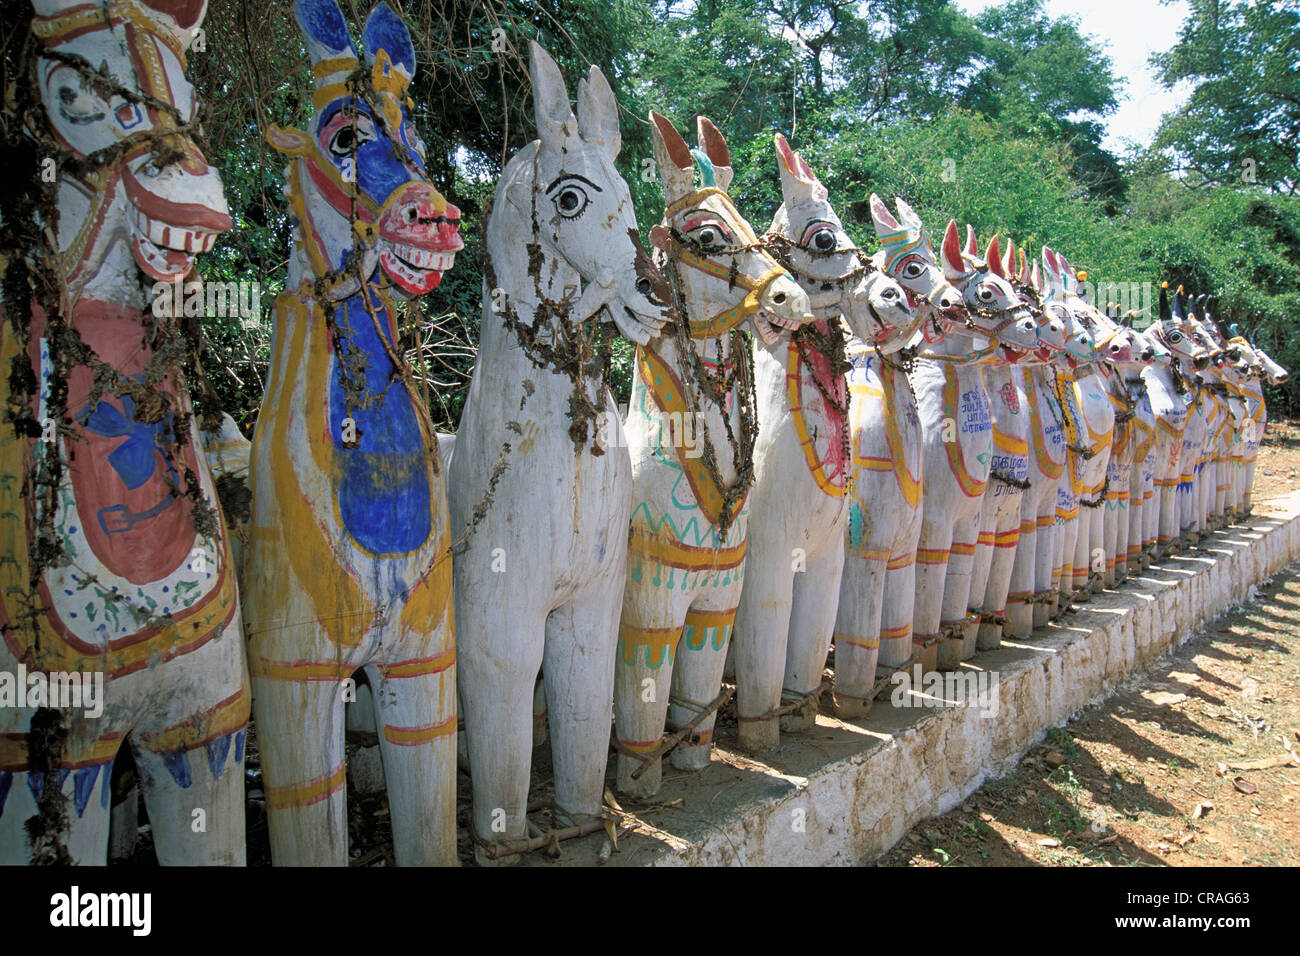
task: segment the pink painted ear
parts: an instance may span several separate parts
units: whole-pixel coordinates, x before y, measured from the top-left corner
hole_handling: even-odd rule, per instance
[[[952,278],[958,278],[964,276],[966,271],[962,258],[962,251],[956,221],[951,219],[945,231],[941,252],[941,260],[946,275]]]
[[[285,154],[294,155],[309,151],[315,143],[304,133],[292,127],[282,128],[270,123],[266,130],[265,135],[269,143],[278,151]]]
[[[995,234],[990,241],[985,256],[987,262],[991,272],[1000,277],[1006,279],[1006,272],[1002,258],[997,235]]]
[[[1013,238],[1008,237],[1007,249],[1003,256],[1002,262],[1004,273],[1009,276],[1014,275],[1016,270],[1016,249]]]
[[[689,147],[670,120],[651,109],[650,118],[658,135],[656,139],[661,143],[666,155],[677,168],[688,170],[692,169],[693,163]]]
[[[903,230],[901,224],[897,221],[877,194],[872,193],[870,197],[870,206],[874,222],[879,227],[887,231],[895,232]]]
[[[774,137],[774,142],[779,156],[785,168],[791,175],[800,176],[799,165],[795,155],[784,135],[778,132]]]
[[[705,153],[715,167],[731,167],[731,161],[729,150],[724,137],[711,120],[703,116],[697,116],[697,137]]]
[[[975,232],[972,226],[968,223],[966,227],[966,247],[965,252],[970,255],[974,256],[978,256],[978,247]]]
[[[802,172],[802,175],[811,182],[817,182],[818,178],[803,158],[801,154],[796,154],[795,158]]]
[[[1029,266],[1029,261],[1024,250],[1018,250],[1020,280],[1025,283],[1037,285],[1036,281],[1032,279],[1032,275]]]
[[[1036,260],[1032,266],[1030,277],[1030,281],[1035,290],[1041,292],[1043,289],[1039,264]]]

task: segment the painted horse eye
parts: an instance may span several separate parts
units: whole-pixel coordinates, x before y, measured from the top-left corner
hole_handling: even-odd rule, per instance
[[[329,141],[328,148],[333,155],[340,158],[350,157],[361,145],[375,138],[372,126],[368,120],[358,117],[356,121],[344,123],[334,132]]]
[[[909,279],[914,279],[918,278],[923,274],[924,268],[919,262],[909,262],[904,267],[902,271],[902,277]]]
[[[832,231],[828,229],[823,229],[816,233],[813,238],[813,244],[816,249],[825,252],[833,250],[837,244],[836,239]]]
[[[556,208],[560,215],[566,218],[575,218],[581,215],[585,209],[589,200],[587,194],[580,188],[570,184],[560,191],[554,198]]]
[[[987,302],[992,300],[994,296],[992,291],[988,289],[980,289],[977,296],[983,301]]]
[[[1171,331],[1169,334],[1169,340],[1172,344],[1182,340],[1182,333],[1175,331]]]

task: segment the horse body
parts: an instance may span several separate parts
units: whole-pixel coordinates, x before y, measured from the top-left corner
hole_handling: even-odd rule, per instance
[[[896,357],[909,338],[901,329],[895,335],[877,339],[878,332],[850,336],[848,377],[853,465],[852,499],[844,544],[846,554],[835,624],[835,707],[840,717],[862,717],[869,709],[882,671],[886,676],[907,668],[912,660],[912,626],[915,595],[916,551],[921,531],[923,448],[920,415],[908,373]],[[875,193],[871,198],[872,217],[883,248],[872,257],[873,264],[907,289],[910,304],[922,321],[938,327],[939,313],[960,308],[961,299],[943,275],[921,220],[902,199],[896,199],[897,220]]]
[[[755,345],[755,366],[760,422],[748,530],[750,547],[737,623],[737,673],[739,690],[769,710],[794,703],[802,706],[779,722],[783,730],[797,729],[811,724],[840,601],[846,530],[852,508],[853,458],[848,386],[843,365],[851,353],[860,357],[869,347],[894,351],[916,327],[903,290],[869,262],[851,243],[816,176],[778,133],[776,141],[784,202],[768,231],[782,261],[809,295],[817,323],[771,345]],[[843,701],[854,686],[852,677],[842,685],[837,679],[836,701]],[[837,649],[844,644],[850,667],[856,662],[847,637],[837,632]],[[880,502],[871,502],[872,515],[879,515]],[[864,513],[858,508],[859,531]]]
[[[982,607],[971,607],[971,576],[982,507],[995,445],[988,389],[980,359],[1004,344],[1026,352],[1037,345],[1037,328],[1010,284],[977,255],[972,231],[964,258],[954,221],[950,223],[940,252],[945,275],[962,296],[970,325],[962,331],[950,329],[939,343],[922,348],[912,376],[921,421],[924,449],[923,521],[917,556],[913,641],[926,669],[950,668],[974,651]]]
[[[430,185],[404,99],[416,62],[405,24],[384,4],[376,7],[365,24],[362,55],[370,74],[369,91],[350,79],[362,63],[335,0],[298,0],[295,9],[316,79],[310,133],[271,127],[267,139],[290,159],[286,170],[296,238],[286,289],[275,301],[271,367],[250,460],[252,508],[246,561],[248,638],[273,857],[277,865],[347,865],[343,710],[355,671],[364,669],[371,686],[399,864],[453,863],[455,859],[456,689],[449,525],[444,475],[429,417],[397,349],[397,298],[419,297],[434,288],[462,245],[455,229],[459,213]]]
[[[628,424],[634,487],[629,564],[621,620],[615,699],[620,791],[646,797],[659,789],[663,764],[657,757],[666,724],[678,730],[695,720],[694,732],[671,753],[673,766],[696,771],[708,765],[716,712],[708,710],[720,687],[746,570],[752,470],[755,466],[759,436],[753,417],[758,384],[744,340],[730,333],[746,321],[766,347],[773,347],[811,317],[807,296],[762,247],[725,192],[734,174],[725,140],[706,117],[696,119],[700,150],[691,150],[667,118],[651,112],[654,148],[666,199],[665,219],[650,235],[668,263],[678,314],[674,337],[666,335],[639,347]],[[757,646],[735,644],[741,747],[762,749],[766,728],[752,701],[751,657]],[[705,185],[695,190],[693,176],[697,163]],[[684,441],[693,426],[695,444]]]
[[[623,429],[604,377],[600,324],[612,319],[627,337],[642,342],[662,325],[667,313],[644,290],[664,282],[640,246],[628,187],[613,165],[621,145],[616,102],[604,75],[594,66],[579,83],[576,118],[559,68],[535,42],[530,62],[538,139],[511,158],[498,184],[484,236],[488,267],[483,294],[482,343],[450,468],[453,526],[465,529],[467,545],[454,566],[461,680],[474,799],[472,825],[480,861],[490,840],[525,838],[536,680],[541,670],[555,773],[554,811],[561,820],[586,823],[601,814],[620,607],[626,571],[633,470]]]
[[[56,274],[65,292],[62,316],[50,316],[34,301],[25,337],[8,317],[0,330],[4,367],[18,370],[25,354],[35,384],[29,396],[12,394],[23,379],[6,374],[1,387],[6,407],[22,407],[30,413],[35,432],[7,429],[0,441],[0,510],[4,515],[0,671],[43,675],[52,697],[0,711],[0,863],[106,863],[108,849],[110,780],[118,749],[130,745],[139,772],[161,864],[243,864],[245,857],[242,777],[249,699],[234,567],[174,340],[179,310],[167,307],[167,295],[230,222],[219,177],[185,127],[197,109],[183,56],[206,13],[204,4],[125,2],[104,8],[59,0],[38,0],[31,28],[42,51],[37,68],[50,131],[61,149],[79,158],[108,158],[89,174],[59,171]],[[96,703],[83,695],[52,699],[83,679],[102,682]],[[70,56],[101,67],[103,86],[60,57]],[[85,352],[68,352],[69,330],[86,346]],[[173,159],[155,160],[154,133]]]

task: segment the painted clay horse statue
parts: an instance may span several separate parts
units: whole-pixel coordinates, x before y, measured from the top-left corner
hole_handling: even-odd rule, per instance
[[[624,589],[633,473],[615,403],[606,383],[610,320],[632,342],[645,342],[667,319],[665,282],[640,245],[630,190],[613,165],[621,146],[617,103],[603,74],[594,66],[579,84],[575,118],[559,68],[538,45],[531,45],[531,71],[538,138],[511,157],[498,184],[485,230],[486,272],[483,291],[482,342],[450,466],[453,520],[469,537],[455,564],[461,683],[473,787],[472,832],[479,860],[490,859],[486,842],[526,837],[535,680],[542,671],[555,777],[554,814],[579,825],[600,815],[609,742],[618,624]]]
[[[954,667],[974,645],[982,607],[971,607],[970,580],[981,511],[994,447],[987,385],[981,359],[1002,347],[1028,352],[1037,346],[1037,326],[1010,284],[977,256],[972,232],[964,258],[955,220],[949,222],[940,253],[945,276],[962,296],[965,312],[962,323],[951,323],[942,341],[922,346],[911,379],[917,395],[925,452],[922,533],[918,544],[913,631],[914,650],[925,670]]]
[[[1066,420],[1057,379],[1057,368],[1069,368],[1072,361],[1065,319],[1044,302],[1025,252],[1009,240],[1003,270],[1027,309],[1037,318],[1040,346],[1024,363],[1025,404],[1028,415],[1028,485],[1020,499],[1020,520],[1000,625],[997,621],[981,623],[980,644],[985,645],[1005,635],[1017,638],[1028,636],[1035,624],[1035,610],[1043,623],[1046,619],[1044,605],[1051,597],[1052,566],[1055,553],[1055,516],[1059,483],[1064,470],[1066,453]],[[1003,543],[995,539],[995,548]]]
[[[847,352],[901,346],[917,326],[903,289],[854,245],[828,201],[827,189],[779,133],[775,141],[783,200],[764,240],[809,296],[816,322],[772,344],[754,343],[759,432],[748,528],[749,547],[734,646],[738,703],[742,712],[789,711],[778,719],[782,731],[809,726],[816,712],[840,594],[847,524],[852,506],[852,437],[850,432]],[[778,717],[760,725],[756,720],[746,725],[747,745],[777,743]]]
[[[51,690],[62,680],[104,679],[97,704],[0,707],[0,863],[106,863],[112,765],[122,745],[130,746],[140,776],[159,861],[164,864],[243,864],[244,850],[243,762],[249,701],[235,573],[177,350],[175,316],[155,312],[156,291],[189,274],[195,257],[231,226],[219,176],[203,157],[190,126],[198,110],[185,74],[185,54],[205,13],[205,4],[150,0],[103,3],[37,0],[31,28],[40,47],[34,70],[49,127],[41,133],[86,173],[58,167],[57,248],[46,253],[63,298],[55,314],[34,302],[28,328],[9,315],[0,330],[4,403],[14,416],[0,431],[0,626],[0,673],[40,675]],[[24,265],[40,268],[40,254]]]
[[[706,117],[696,119],[700,149],[691,150],[669,120],[650,112],[654,150],[666,201],[664,221],[651,230],[651,239],[664,257],[677,316],[671,331],[639,346],[627,425],[634,489],[626,589],[620,623],[615,695],[619,790],[637,797],[655,793],[661,781],[665,725],[691,731],[670,754],[675,768],[697,770],[709,764],[715,713],[708,708],[718,697],[743,577],[747,542],[747,501],[757,437],[752,352],[738,329],[744,323],[769,347],[812,318],[807,296],[763,247],[726,192],[734,173],[724,138]],[[754,717],[762,723],[764,707],[747,713],[740,705],[741,744]],[[697,167],[703,187],[693,185]]]
[[[916,551],[921,529],[923,447],[919,414],[902,353],[911,339],[900,331],[897,336],[850,338],[851,440],[854,446],[853,499],[845,540],[846,555],[834,630],[835,666],[834,702],[837,714],[844,719],[866,715],[879,685],[911,663]],[[945,279],[921,219],[904,200],[896,197],[897,220],[875,193],[870,202],[874,226],[881,245],[871,262],[900,283],[932,343],[942,334],[941,316],[960,312],[962,297]]]
[[[404,22],[383,3],[372,10],[363,30],[363,54],[357,53],[335,0],[296,0],[295,15],[308,49],[315,83],[308,131],[270,127],[266,137],[289,160],[286,172],[295,232],[286,289],[275,301],[271,368],[256,431],[250,468],[253,502],[245,567],[247,628],[258,735],[265,779],[273,861],[279,865],[347,864],[344,774],[344,704],[355,672],[364,669],[373,694],[398,864],[455,862],[456,701],[448,518],[442,467],[429,417],[396,344],[397,304],[435,289],[462,244],[457,232],[458,212],[431,185],[405,93],[415,71],[415,53]]]

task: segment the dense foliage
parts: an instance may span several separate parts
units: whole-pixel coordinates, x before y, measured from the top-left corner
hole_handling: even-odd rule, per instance
[[[1073,18],[1051,19],[1040,0],[1010,0],[970,18],[952,0],[389,0],[411,24],[421,68],[412,91],[435,182],[463,211],[466,248],[404,341],[425,378],[434,415],[450,428],[458,420],[477,338],[480,297],[479,221],[505,157],[533,137],[526,41],[534,36],[557,57],[572,83],[593,62],[610,77],[624,112],[621,169],[631,184],[643,233],[660,217],[662,197],[652,163],[646,111],[653,107],[690,130],[697,112],[714,118],[733,146],[738,204],[762,230],[780,200],[771,135],[783,131],[825,181],[851,232],[866,248],[875,248],[867,202],[870,192],[906,197],[936,233],[952,218],[975,225],[983,243],[996,231],[1034,249],[1050,242],[1098,281],[1158,285],[1161,280],[1222,294],[1235,322],[1258,330],[1259,340],[1281,363],[1300,369],[1300,343],[1288,328],[1300,302],[1300,199],[1294,195],[1300,169],[1300,18],[1295,1],[1192,0],[1192,14],[1157,61],[1164,82],[1192,86],[1186,108],[1166,117],[1151,149],[1118,158],[1103,147],[1103,124],[1124,89],[1098,39],[1083,35]],[[190,74],[209,110],[205,126],[213,160],[221,169],[238,227],[199,261],[206,278],[257,280],[262,284],[262,322],[209,319],[209,364],[229,410],[246,426],[254,419],[266,366],[271,300],[284,281],[290,238],[280,160],[264,141],[267,124],[300,125],[308,114],[309,71],[287,0],[210,0],[205,51],[190,55]],[[341,0],[352,23],[362,23],[370,0]],[[627,387],[629,348],[616,354],[618,384]],[[1293,408],[1294,392],[1273,397]]]

